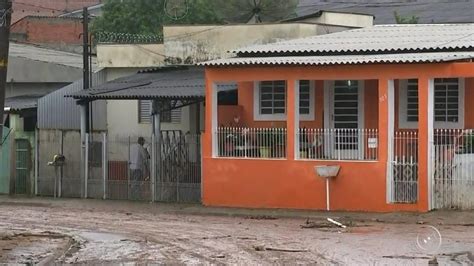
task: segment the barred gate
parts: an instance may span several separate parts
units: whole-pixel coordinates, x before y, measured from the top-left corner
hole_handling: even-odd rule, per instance
[[[433,150],[434,154],[433,179],[433,207],[437,209],[449,208],[462,209],[474,209],[474,130],[470,129],[465,130],[455,129],[441,129],[435,130]]]
[[[396,133],[395,131],[393,143],[393,154],[391,154],[390,167],[391,180],[390,189],[390,202],[395,203],[416,203],[418,199],[418,132],[407,131],[405,132],[401,131]]]
[[[154,137],[145,138],[145,148],[149,157],[144,170],[137,172],[130,168],[131,158],[131,150],[137,143],[138,137],[130,137],[119,139],[107,140],[105,146],[107,164],[104,197],[108,199],[153,201],[178,202],[200,202],[201,196],[201,157],[200,135],[183,134],[179,131],[162,131],[160,138],[161,148],[157,147],[158,139]],[[154,181],[153,175],[157,175]]]

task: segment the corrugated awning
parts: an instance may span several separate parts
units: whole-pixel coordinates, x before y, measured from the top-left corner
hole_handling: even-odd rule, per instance
[[[9,97],[5,99],[5,109],[9,111],[16,111],[20,110],[37,108],[37,105],[38,99],[42,97],[42,95],[23,95],[19,96]]]
[[[384,64],[407,63],[437,63],[464,60],[469,60],[474,58],[474,52],[442,52],[440,53],[420,53],[398,54],[359,55],[339,55],[317,56],[290,56],[268,57],[240,57],[215,60],[201,63],[202,66],[234,66],[257,65],[306,65],[310,66],[339,65],[372,64]]]
[[[134,75],[111,81],[84,91],[66,95],[64,97],[71,97],[77,99],[96,100],[105,99],[180,99],[205,98],[205,75],[203,67],[164,67],[138,73]],[[237,88],[235,84],[218,85],[221,90],[232,90]]]

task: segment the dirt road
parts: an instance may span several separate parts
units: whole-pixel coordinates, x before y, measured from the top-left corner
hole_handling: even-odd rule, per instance
[[[474,264],[474,213],[463,213],[443,212],[424,215],[391,215],[303,212],[296,213],[222,209],[218,214],[215,210],[197,206],[98,201],[37,199],[31,200],[0,198],[0,263],[78,263],[82,264],[105,263],[166,263],[255,264],[292,263],[351,264],[382,264],[425,265],[435,257],[439,264]],[[348,226],[343,228],[326,221],[328,216]],[[434,226],[441,234],[440,247],[433,229],[429,226]]]

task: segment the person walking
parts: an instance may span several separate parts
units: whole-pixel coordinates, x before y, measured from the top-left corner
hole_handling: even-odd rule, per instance
[[[149,156],[148,152],[144,147],[145,141],[143,137],[139,137],[137,143],[133,144],[130,148],[130,154],[131,188],[131,195],[132,199],[140,199],[142,195],[141,190],[141,186],[145,179],[145,175],[149,174],[148,168],[148,164]]]

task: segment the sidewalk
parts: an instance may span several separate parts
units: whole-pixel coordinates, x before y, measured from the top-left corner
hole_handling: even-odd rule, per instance
[[[125,213],[140,213],[163,214],[188,215],[215,216],[246,217],[252,219],[310,219],[312,220],[325,219],[329,217],[347,222],[368,223],[416,224],[447,225],[474,226],[474,211],[462,211],[452,210],[434,211],[426,213],[408,213],[404,212],[390,213],[346,212],[336,212],[276,209],[252,209],[236,208],[214,207],[207,207],[197,204],[157,203],[126,201],[83,199],[59,199],[40,197],[29,198],[23,197],[0,196],[0,207],[3,205],[15,205],[29,207],[57,208],[74,210],[89,211],[103,211]]]

